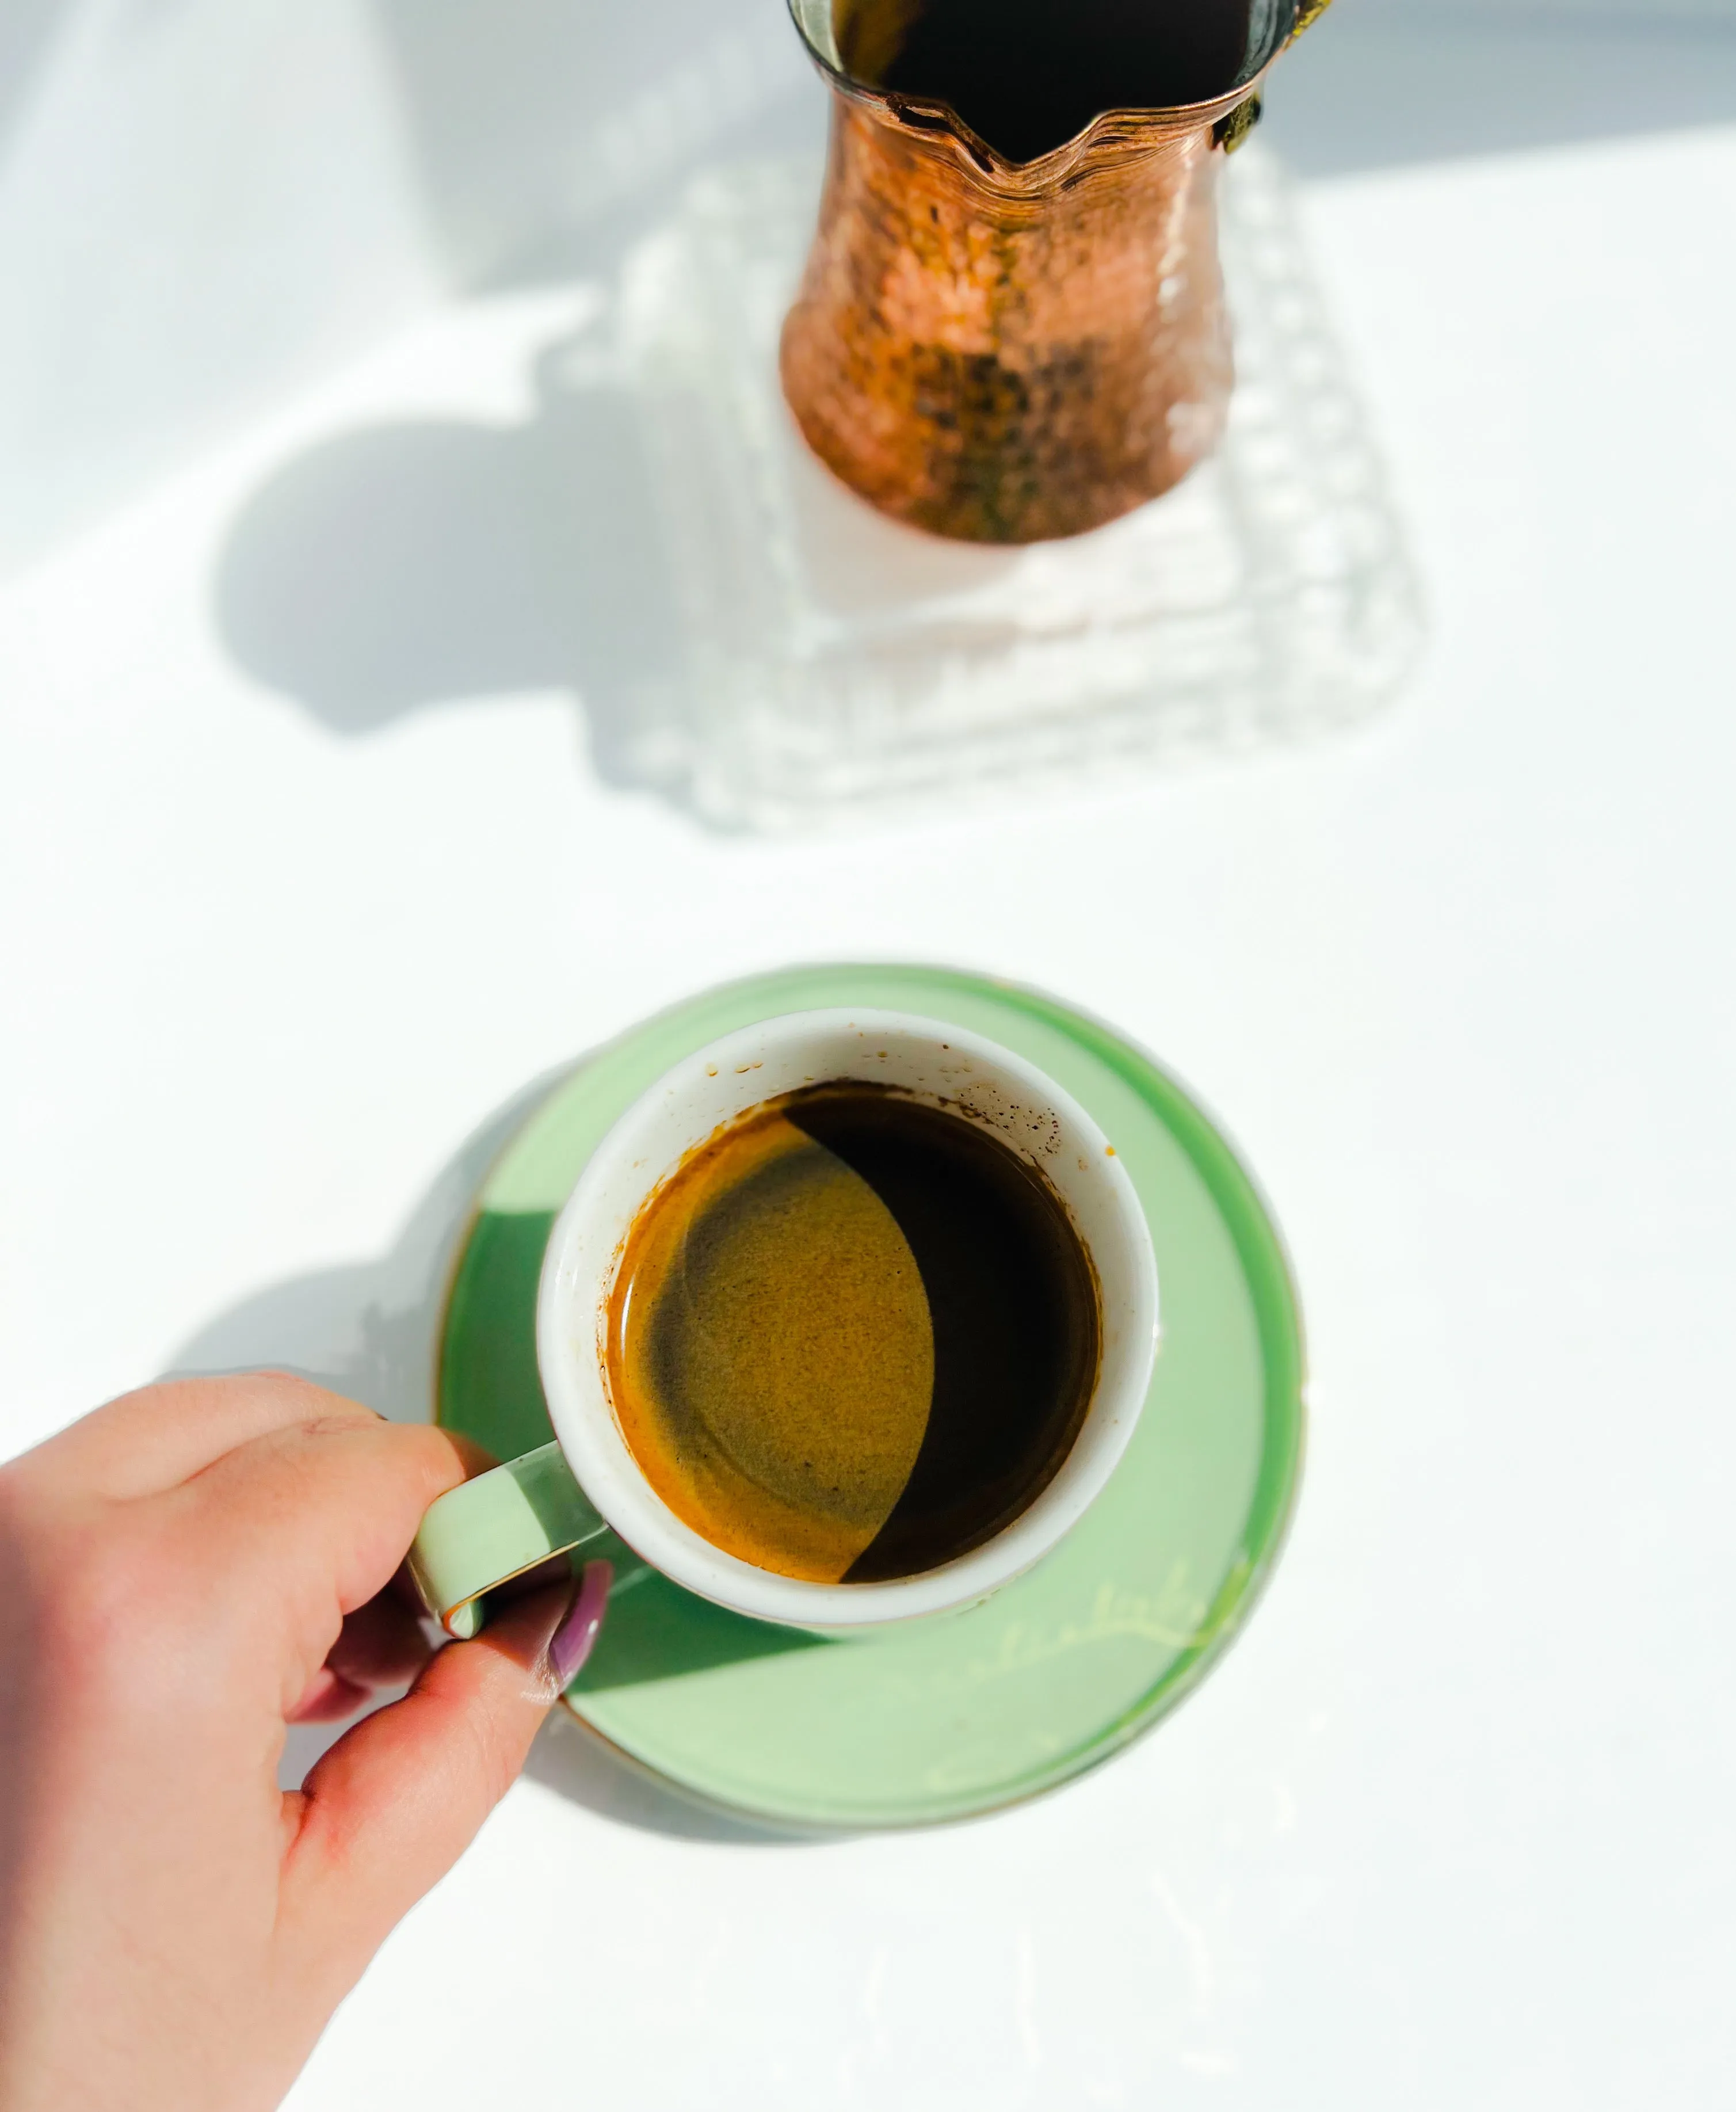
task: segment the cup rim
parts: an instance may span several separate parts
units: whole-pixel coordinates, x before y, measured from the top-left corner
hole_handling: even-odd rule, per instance
[[[957,1609],[985,1598],[1048,1553],[1102,1492],[1129,1445],[1148,1391],[1160,1333],[1159,1286],[1149,1228],[1132,1181],[1096,1118],[1034,1063],[988,1038],[941,1020],[882,1008],[826,1008],[776,1015],[707,1043],[671,1066],[623,1111],[597,1145],[556,1221],[545,1251],[535,1310],[538,1361],[550,1416],[570,1468],[604,1520],[649,1564],[686,1589],[747,1617],[837,1634]],[[915,1576],[871,1583],[819,1583],[761,1568],[716,1547],[671,1511],[644,1477],[616,1422],[603,1367],[601,1341],[609,1297],[632,1221],[684,1154],[713,1131],[709,1122],[688,1122],[679,1151],[646,1154],[653,1124],[667,1131],[672,1098],[716,1099],[718,1079],[755,1078],[770,1051],[808,1040],[848,1036],[884,1049],[893,1038],[949,1053],[954,1067],[1026,1095],[1052,1115],[1079,1169],[1047,1169],[1071,1213],[1077,1196],[1099,1222],[1098,1240],[1085,1240],[1104,1295],[1104,1349],[1086,1418],[1059,1472],[1025,1510],[983,1545]],[[739,1104],[742,1113],[788,1089],[769,1083]],[[1118,1250],[1099,1251],[1104,1224],[1111,1227]],[[858,1076],[843,1058],[827,1076]]]

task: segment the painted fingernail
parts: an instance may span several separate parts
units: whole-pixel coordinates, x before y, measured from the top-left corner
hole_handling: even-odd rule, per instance
[[[599,1559],[586,1564],[570,1609],[552,1636],[548,1650],[548,1661],[558,1690],[564,1691],[587,1662],[602,1625],[613,1578],[612,1564]]]

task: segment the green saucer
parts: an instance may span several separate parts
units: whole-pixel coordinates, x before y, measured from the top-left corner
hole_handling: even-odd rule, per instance
[[[923,1824],[977,1814],[1038,1794],[1103,1761],[1150,1727],[1204,1675],[1247,1614],[1279,1550],[1296,1494],[1302,1450],[1303,1359],[1298,1311],[1281,1246],[1258,1195],[1225,1141],[1174,1081],[1105,1028],[1036,992],[929,967],[838,967],[786,970],[707,993],[635,1028],[560,1081],[514,1136],[486,1180],[453,1279],[443,1333],[438,1416],[507,1459],[552,1437],[536,1368],[533,1319],[539,1267],[551,1225],[595,1145],[619,1114],[675,1061],[724,1033],[779,1013],[841,1005],[903,1009],[970,1027],[1032,1060],[1078,1098],[1115,1142],[1145,1204],[1156,1247],[1165,1328],[1152,1388],[1133,1445],[1107,1491],[1058,1550],[984,1605],[919,1626],[834,1641],[725,1614],[600,1543],[624,1570],[593,1655],[566,1698],[571,1713],[611,1745],[687,1796],[783,1827],[851,1829]]]

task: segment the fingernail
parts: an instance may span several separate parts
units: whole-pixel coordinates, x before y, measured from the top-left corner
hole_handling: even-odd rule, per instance
[[[558,1691],[564,1691],[587,1662],[602,1625],[613,1578],[612,1564],[605,1559],[587,1562],[569,1610],[555,1631],[548,1646],[548,1660]]]

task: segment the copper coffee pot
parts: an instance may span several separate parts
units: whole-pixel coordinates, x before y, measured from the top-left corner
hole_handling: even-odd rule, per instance
[[[1170,488],[1214,448],[1224,426],[1234,373],[1217,248],[1215,189],[1220,163],[1256,121],[1265,74],[1279,51],[1325,10],[1320,0],[1191,0],[1222,30],[1232,4],[1226,57],[1194,53],[1191,67],[1105,72],[1114,93],[1174,80],[1193,98],[1166,107],[1093,109],[1091,82],[1002,69],[1002,104],[976,93],[972,66],[995,65],[994,0],[974,0],[991,34],[930,47],[931,80],[946,79],[953,102],[923,91],[913,34],[949,0],[789,0],[799,31],[833,91],[831,139],[816,238],[781,341],[783,389],[808,443],[836,476],[879,508],[930,533],[979,542],[1020,544],[1074,535],[1106,523]],[[1161,17],[1164,1],[1096,0],[1125,25]],[[1082,10],[1049,0],[1060,55],[1069,56]],[[1007,20],[1029,21],[1044,0],[1000,0]],[[1014,158],[957,113],[954,100],[1003,138]],[[1043,127],[1085,118],[1070,136],[1051,143]]]

